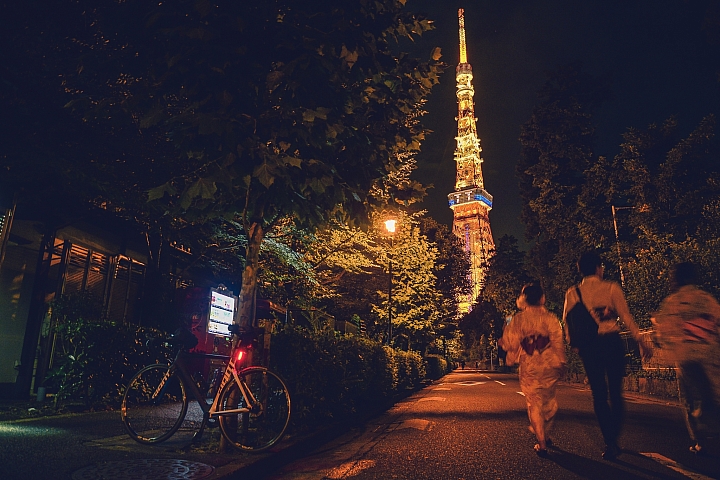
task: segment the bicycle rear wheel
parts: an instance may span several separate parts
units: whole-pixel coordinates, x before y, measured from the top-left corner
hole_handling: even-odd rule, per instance
[[[170,367],[166,365],[151,365],[140,370],[129,383],[124,393],[121,408],[121,415],[124,426],[131,437],[139,443],[148,444],[154,444],[166,440],[176,432],[182,423],[187,410],[188,403],[185,386],[179,376],[174,372],[169,372]]]
[[[248,405],[237,383],[233,381],[225,385],[220,395],[218,408],[220,428],[225,438],[239,449],[249,451],[260,451],[268,448],[275,444],[283,435],[289,422],[291,407],[290,398],[286,385],[277,375],[262,367],[249,367],[237,373],[241,381],[254,398],[255,404]],[[250,410],[241,413],[229,414],[223,414],[223,411],[245,409]]]

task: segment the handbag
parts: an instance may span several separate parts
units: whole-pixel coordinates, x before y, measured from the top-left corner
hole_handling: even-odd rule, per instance
[[[570,310],[566,315],[566,322],[570,339],[570,346],[574,348],[582,349],[591,345],[597,341],[598,335],[598,324],[594,317],[592,316],[583,302],[581,293],[577,285],[576,290],[579,300]]]

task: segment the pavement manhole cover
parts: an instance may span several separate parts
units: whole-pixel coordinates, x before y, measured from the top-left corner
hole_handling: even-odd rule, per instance
[[[206,478],[213,473],[214,467],[203,463],[174,459],[144,459],[136,460],[104,462],[78,470],[72,476],[72,480],[95,480],[101,478],[105,480],[193,480]]]

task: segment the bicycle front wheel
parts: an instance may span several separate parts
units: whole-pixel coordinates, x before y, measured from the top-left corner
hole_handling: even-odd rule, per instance
[[[166,440],[176,432],[182,423],[187,410],[187,398],[185,386],[179,376],[166,365],[151,365],[140,370],[130,381],[124,393],[121,408],[121,415],[124,426],[131,437],[139,443],[148,444],[154,444]]]
[[[261,451],[275,444],[283,435],[289,422],[291,407],[290,398],[286,385],[276,374],[262,367],[250,367],[238,372],[243,388],[249,395],[243,395],[238,384],[233,381],[226,384],[220,394],[218,409],[220,427],[225,438],[237,448],[248,451]],[[222,413],[234,410],[241,410],[235,413]]]

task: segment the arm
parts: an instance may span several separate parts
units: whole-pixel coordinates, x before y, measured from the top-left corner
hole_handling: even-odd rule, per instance
[[[558,318],[552,314],[548,314],[550,318],[548,328],[550,340],[550,345],[554,348],[556,353],[564,364],[566,360],[565,355],[565,347],[563,341],[563,331],[562,326]]]
[[[649,359],[652,355],[652,350],[650,344],[646,344],[641,337],[639,329],[630,311],[623,293],[619,286],[617,284],[613,283],[611,287],[611,300],[614,308],[623,324],[630,330],[631,334],[638,344],[641,356],[644,359]]]
[[[634,339],[639,341],[639,329],[630,311],[623,293],[619,286],[617,284],[613,283],[611,287],[611,299],[613,308],[618,315],[623,324],[629,329]]]
[[[567,314],[578,301],[575,299],[570,299],[571,295],[572,289],[571,289],[566,292],[563,312],[562,323],[565,327],[564,329],[565,335],[565,339],[568,344],[570,343],[570,339],[569,330],[567,327],[567,319],[566,321]]]

